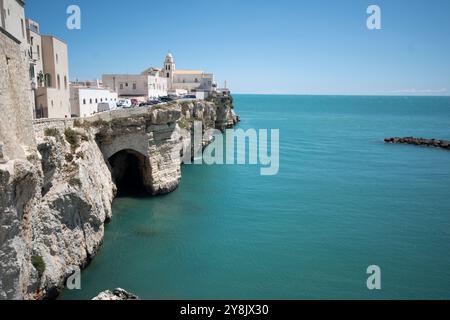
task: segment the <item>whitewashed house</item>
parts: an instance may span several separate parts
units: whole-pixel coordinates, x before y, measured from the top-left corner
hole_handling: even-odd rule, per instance
[[[163,96],[167,96],[168,84],[167,79],[161,76],[160,69],[150,68],[139,75],[119,74],[106,74],[102,75],[102,81],[105,86],[118,93],[119,97],[135,97],[137,98],[142,97],[147,99],[150,98],[157,98]]]
[[[102,81],[104,85],[117,92],[120,97],[138,97],[155,98],[171,94],[178,95],[189,94],[194,94],[203,99],[207,97],[216,87],[213,74],[204,72],[199,70],[182,70],[176,69],[176,65],[172,54],[168,53],[166,57],[162,68],[151,67],[143,71],[140,75],[122,74],[103,74]]]
[[[108,88],[104,88],[97,82],[86,82],[84,83],[75,83],[70,85],[70,100],[71,110],[72,116],[77,117],[87,117],[97,113],[99,103],[109,102],[116,103],[118,99],[118,94]]]

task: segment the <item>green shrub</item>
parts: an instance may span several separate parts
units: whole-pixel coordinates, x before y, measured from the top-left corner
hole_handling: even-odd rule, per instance
[[[73,126],[76,127],[81,127],[83,126],[83,122],[82,124],[81,120],[77,119],[75,121],[74,119]]]
[[[112,125],[115,126],[127,126],[129,123],[129,119],[127,118],[116,118],[112,119]]]
[[[83,128],[87,129],[91,127],[92,126],[90,122],[81,120],[80,119],[76,119],[75,121],[74,119],[73,126],[79,128]]]
[[[65,132],[64,133],[66,140],[71,146],[71,147],[73,153],[75,149],[79,147],[79,141],[77,132],[70,128],[66,128]]]
[[[40,256],[33,256],[32,255],[31,260],[33,266],[37,271],[40,277],[42,276],[45,271],[46,267],[46,265],[42,257]]]
[[[85,134],[80,134],[80,137],[82,141],[88,141],[89,140],[87,135]]]
[[[44,131],[44,135],[47,136],[51,136],[56,138],[60,136],[60,134],[58,130],[59,129],[53,128],[46,128]]]
[[[99,119],[95,121],[92,124],[93,126],[98,127],[107,126],[108,124],[108,122],[102,119]]]

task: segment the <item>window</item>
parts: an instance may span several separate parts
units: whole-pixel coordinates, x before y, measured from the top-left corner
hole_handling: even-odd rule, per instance
[[[58,63],[59,59],[58,54],[56,54],[56,63]]]
[[[95,99],[95,103],[97,104],[98,103],[98,99]]]
[[[24,21],[25,20],[21,19],[21,23],[22,37],[25,38],[25,34]]]
[[[167,77],[168,79],[170,75],[168,74],[170,73],[167,73]]]
[[[37,54],[39,60],[40,58],[40,47],[41,46],[37,45]]]
[[[120,83],[120,89],[123,89],[123,83]]]
[[[45,73],[45,83],[46,87],[52,87],[51,75],[47,73],[46,75]]]
[[[58,73],[57,78],[57,83],[58,89],[61,89],[60,75]]]
[[[30,65],[29,72],[30,80],[33,80],[35,76],[34,67],[31,63]]]
[[[87,104],[86,103],[86,99],[83,99],[83,105]]]
[[[170,64],[168,67],[168,70],[172,69],[171,68]]]
[[[92,99],[90,99],[90,104],[92,104]]]
[[[125,83],[125,86],[128,87],[128,83]]]
[[[64,76],[64,84],[66,91],[67,89],[67,76]]]
[[[133,83],[133,90],[136,90],[137,85],[135,84],[137,83]]]
[[[199,82],[198,81],[197,77],[196,79],[195,77],[195,83]]]

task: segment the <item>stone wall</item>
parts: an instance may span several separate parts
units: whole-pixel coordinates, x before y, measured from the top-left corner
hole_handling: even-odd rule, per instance
[[[6,159],[25,159],[29,153],[35,152],[35,146],[34,137],[32,133],[32,119],[33,115],[29,74],[29,63],[20,50],[20,46],[12,39],[0,31],[0,145],[3,145],[3,157],[2,162],[6,162]]]

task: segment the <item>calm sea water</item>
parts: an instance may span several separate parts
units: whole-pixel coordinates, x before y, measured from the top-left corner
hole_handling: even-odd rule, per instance
[[[121,198],[114,202],[114,219],[107,225],[104,245],[90,266],[82,272],[82,291],[65,291],[62,299],[87,299],[106,289],[122,287],[146,299],[312,299],[362,298],[367,299],[392,298],[450,298],[450,151],[402,145],[384,145],[383,138],[389,136],[411,136],[450,139],[450,97],[349,97],[236,95],[235,108],[242,118],[241,128],[280,128],[280,171],[278,175],[261,177],[257,166],[183,166],[182,182],[178,190],[166,196],[151,198]],[[369,291],[366,286],[366,268],[373,264],[381,266],[382,291]]]

